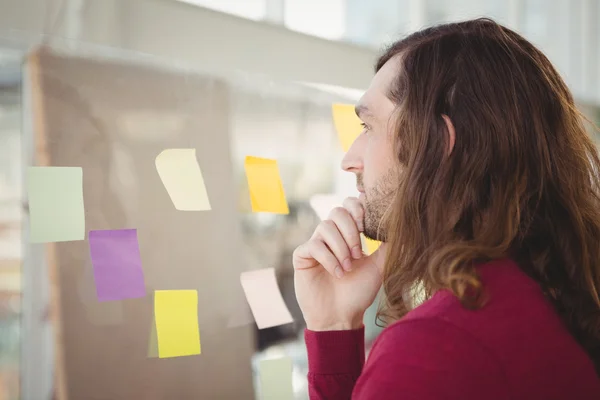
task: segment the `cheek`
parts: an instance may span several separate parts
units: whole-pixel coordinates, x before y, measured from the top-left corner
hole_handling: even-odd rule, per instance
[[[373,138],[367,146],[364,158],[364,171],[363,175],[364,179],[364,183],[366,187],[374,187],[382,177],[387,175],[393,166],[392,147],[387,140],[377,140],[377,138]]]

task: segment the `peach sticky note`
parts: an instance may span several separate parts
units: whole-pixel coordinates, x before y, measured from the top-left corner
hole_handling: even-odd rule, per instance
[[[363,129],[361,121],[357,116],[355,112],[355,106],[348,104],[333,104],[332,107],[333,120],[341,144],[344,152],[347,152],[350,148],[355,139],[359,136]]]
[[[200,338],[198,324],[198,296],[196,290],[156,290],[154,296],[154,313],[155,319],[159,358],[163,358],[184,356],[201,354]]]
[[[293,322],[293,319],[284,301],[276,281],[275,270],[272,268],[243,272],[240,277],[243,289],[255,320],[259,329],[263,329],[281,325]]]
[[[366,249],[366,253],[369,255],[375,252],[379,247],[381,243],[381,242],[374,240],[368,238],[363,235],[363,238]]]
[[[207,193],[202,173],[196,159],[196,149],[166,149],[159,154],[154,161],[159,175],[176,209],[184,211],[193,211],[210,210],[211,206]]]
[[[294,395],[292,381],[292,360],[288,357],[276,359],[268,359],[259,361],[260,395],[261,400],[294,400]]]
[[[288,214],[289,210],[285,195],[276,160],[249,156],[245,157],[245,167],[251,202],[252,212],[266,212],[280,214]]]

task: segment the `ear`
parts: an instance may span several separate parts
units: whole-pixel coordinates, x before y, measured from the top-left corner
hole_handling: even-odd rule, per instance
[[[448,133],[448,151],[447,155],[449,156],[452,152],[455,144],[455,135],[456,137],[454,125],[448,116],[444,114],[442,114],[442,118],[444,119]]]

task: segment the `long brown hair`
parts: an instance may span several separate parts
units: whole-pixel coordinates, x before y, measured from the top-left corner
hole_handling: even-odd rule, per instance
[[[396,55],[401,59],[397,77],[388,95],[397,104],[395,146],[400,177],[399,186],[385,222],[388,253],[384,273],[384,303],[379,315],[387,321],[399,319],[412,307],[407,297],[418,286],[426,299],[439,289],[450,289],[466,307],[481,307],[483,288],[475,267],[480,262],[507,257],[516,261],[522,270],[538,282],[575,338],[586,350],[600,371],[600,164],[596,147],[586,132],[582,116],[576,108],[570,91],[550,62],[539,50],[517,33],[487,18],[440,25],[417,32],[392,45],[378,61],[377,70]],[[448,115],[455,128],[455,145],[449,154],[449,135],[442,115]]]

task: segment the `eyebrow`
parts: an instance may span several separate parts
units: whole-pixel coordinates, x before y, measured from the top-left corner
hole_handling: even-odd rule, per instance
[[[358,117],[361,118],[361,115],[367,115],[372,116],[372,114],[366,105],[359,104],[355,106],[355,112]]]

